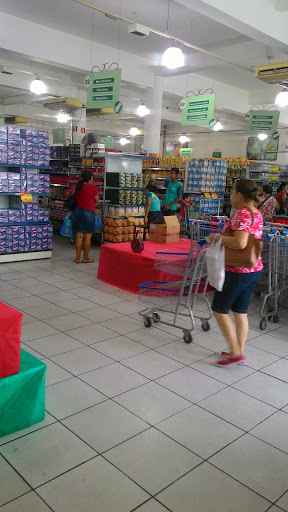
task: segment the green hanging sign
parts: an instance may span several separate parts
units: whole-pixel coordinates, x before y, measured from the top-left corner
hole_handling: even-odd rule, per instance
[[[53,139],[53,144],[65,144],[66,140],[65,135],[65,128],[56,128],[52,131]]]
[[[105,137],[102,137],[101,140],[101,144],[105,144],[105,148],[112,149],[114,148],[114,143],[115,141],[113,137],[108,137],[109,136]]]
[[[180,151],[180,155],[181,157],[185,157],[192,158],[193,152],[193,148],[181,148]]]
[[[187,97],[182,99],[179,106],[182,111],[182,126],[193,125],[209,125],[210,121],[214,118],[215,102],[216,94],[209,94],[207,95],[203,95]]]
[[[261,110],[263,111],[255,110],[251,110],[244,116],[247,121],[246,126],[246,133],[256,135],[260,133],[264,133],[270,135],[277,131],[279,121],[280,111],[271,111]]]
[[[86,107],[88,111],[97,109],[108,108],[115,109],[115,106],[117,103],[116,110],[118,105],[119,99],[120,88],[121,78],[121,68],[116,70],[111,70],[100,72],[91,73],[90,78],[91,78],[91,82],[88,88],[87,95],[87,102]]]

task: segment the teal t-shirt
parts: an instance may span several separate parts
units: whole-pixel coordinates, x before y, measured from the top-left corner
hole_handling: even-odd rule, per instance
[[[174,184],[170,179],[166,179],[165,182],[165,187],[167,187],[167,189],[165,197],[163,202],[164,206],[171,204],[171,202],[175,201],[178,197],[178,196],[183,194],[183,189],[182,184],[178,181]],[[176,210],[177,208],[177,204],[175,204],[170,207],[171,210]]]
[[[146,195],[146,197],[151,197],[151,203],[150,212],[160,211],[161,210],[160,205],[160,201],[158,197],[152,192],[148,192]]]

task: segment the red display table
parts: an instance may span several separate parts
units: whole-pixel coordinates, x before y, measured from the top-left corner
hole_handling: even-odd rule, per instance
[[[179,242],[171,244],[160,244],[148,241],[144,242],[144,250],[141,254],[133,253],[130,242],[125,243],[107,244],[101,246],[98,273],[97,277],[104,282],[133,293],[138,293],[138,285],[150,281],[175,281],[180,280],[178,276],[161,271],[154,268],[155,256],[157,251],[183,252],[184,251],[188,253],[191,247],[191,241],[188,239],[180,239]]]
[[[19,373],[20,363],[20,343],[21,325],[23,314],[5,304],[0,302],[0,379]]]

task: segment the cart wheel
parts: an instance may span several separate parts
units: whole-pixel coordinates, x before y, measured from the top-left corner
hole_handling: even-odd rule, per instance
[[[149,328],[149,326],[150,328],[152,324],[152,320],[150,318],[146,317],[144,319],[144,323],[145,327]]]
[[[273,323],[279,323],[280,319],[280,315],[274,315],[273,318]]]
[[[202,329],[205,333],[206,332],[210,330],[210,325],[208,321],[202,321]]]
[[[267,322],[266,318],[263,318],[260,322],[260,330],[264,331],[265,330],[267,326]]]
[[[255,292],[254,296],[255,294],[255,298],[260,298],[261,296],[261,292]]]
[[[156,324],[157,323],[160,321],[160,315],[158,313],[154,312],[152,315],[153,320]]]
[[[188,332],[184,333],[184,334],[183,338],[186,344],[190,344],[192,341],[192,335]]]

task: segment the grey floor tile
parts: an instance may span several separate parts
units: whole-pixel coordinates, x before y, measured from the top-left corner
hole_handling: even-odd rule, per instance
[[[246,360],[245,365],[246,365],[257,370],[260,370],[273,363],[279,360],[279,356],[274,355],[269,352],[264,351],[257,348],[251,345],[246,344],[245,351]]]
[[[127,337],[144,345],[149,348],[154,349],[172,342],[177,339],[174,335],[164,332],[158,329],[152,329],[154,328],[149,329],[145,328],[146,329],[141,329],[131,333],[127,334]]]
[[[45,319],[45,323],[52,326],[60,331],[67,331],[67,330],[81,327],[92,324],[92,321],[84,318],[78,314],[74,313],[69,313],[65,312],[67,313],[60,316],[57,316],[53,318]]]
[[[192,405],[188,401],[180,397],[155,383],[151,382],[131,391],[125,393],[115,398],[115,401],[146,421],[150,424],[153,425]]]
[[[276,412],[276,409],[254,398],[232,388],[227,388],[200,402],[200,406],[223,419],[246,431],[249,430]]]
[[[26,313],[23,313],[22,324],[23,325],[27,323],[28,323],[32,322],[36,320],[36,318]]]
[[[21,341],[24,342],[29,342],[33,340],[38,338],[60,333],[59,332],[59,331],[41,321],[36,321],[32,322],[23,325],[21,331]]]
[[[71,350],[77,349],[86,346],[66,334],[61,332],[57,332],[57,333],[37,339],[35,339],[26,342],[29,346],[41,354],[48,358],[52,356],[67,352]]]
[[[210,459],[211,463],[224,471],[267,499],[273,502],[279,498],[287,489],[288,481],[287,471],[288,455],[272,447],[260,440],[248,434],[237,440]]]
[[[156,498],[174,512],[185,512],[189,511],[194,512],[246,512],[250,511],[257,512],[266,512],[270,503],[237,481],[207,463],[204,463],[183,477],[167,489],[160,493]]]
[[[227,350],[228,344],[223,335],[212,331],[208,331],[210,332],[204,332],[198,333],[193,336],[193,341],[194,343],[214,352],[219,352],[223,350]]]
[[[100,290],[97,289],[99,288],[95,288],[91,286],[82,286],[78,288],[76,288],[74,289],[73,294],[79,297],[88,299],[92,296],[95,296],[103,292]]]
[[[196,403],[224,388],[225,385],[191,368],[185,367],[175,372],[165,376],[157,380],[157,383],[174,392],[186,399]]]
[[[86,310],[80,312],[79,315],[94,322],[95,323],[102,322],[108,320],[113,320],[111,319],[122,317],[122,313],[116,312],[110,309],[104,307],[98,306],[97,307],[94,303],[94,307],[92,309]]]
[[[286,492],[279,500],[277,503],[278,506],[282,509],[286,511],[288,511],[288,492]]]
[[[172,438],[188,448],[201,457],[205,459],[210,457],[218,451],[226,446],[242,435],[243,431],[220,418],[194,405],[187,409],[158,424],[156,428],[165,433]]]
[[[286,359],[281,359],[268,366],[267,366],[261,371],[264,373],[271,376],[286,382],[288,383],[288,360]]]
[[[31,297],[31,293],[26,291],[19,288],[15,288],[13,289],[1,291],[1,300],[7,302],[12,306],[17,309],[21,310],[21,303],[23,303],[23,299],[27,297]]]
[[[93,348],[115,360],[120,361],[125,359],[136,355],[149,350],[147,347],[139,343],[133,341],[124,336],[120,336],[109,340],[92,345]]]
[[[27,484],[17,473],[4,459],[0,454],[0,506],[16,498],[29,491],[31,489]]]
[[[104,395],[100,393],[95,389],[76,378],[74,378],[52,385],[46,389],[46,407],[47,411],[59,420],[77,413],[95,405],[107,399]]]
[[[50,318],[55,317],[66,314],[67,312],[65,309],[57,305],[52,304],[48,304],[44,306],[36,307],[29,309],[26,310],[26,313],[32,315],[39,320],[49,319]]]
[[[269,508],[268,512],[284,512],[282,511],[286,509],[281,508],[281,509],[275,505],[273,506],[270,508]],[[288,510],[287,508],[286,510]]]
[[[287,434],[288,430],[288,414],[279,410],[278,412],[266,420],[250,431],[250,434],[254,435],[258,438],[287,453],[288,453],[288,438]]]
[[[64,291],[56,291],[56,292],[44,294],[42,296],[43,299],[49,302],[61,305],[61,303],[70,301],[71,300],[75,300],[76,298],[74,294]]]
[[[94,323],[83,327],[65,331],[70,336],[87,345],[91,345],[109,339],[114,338],[118,336],[118,334],[112,330],[99,324]]]
[[[249,376],[243,380],[232,385],[237,389],[246,393],[258,399],[263,401],[272,406],[277,408],[281,408],[288,404],[288,383],[279,380],[275,378],[260,372],[258,372]]]
[[[197,362],[191,365],[192,368],[217,380],[226,384],[230,385],[243,379],[256,371],[254,369],[244,365],[240,365],[234,366],[230,368],[222,368],[214,364],[222,358],[218,354],[214,354],[207,358]]]
[[[153,495],[159,492],[167,486],[203,461],[203,460],[163,434],[152,428],[136,436],[106,453],[105,457],[114,465],[142,487],[148,492]]]
[[[44,420],[29,427],[28,428],[17,431],[0,438],[0,446],[4,445],[14,440],[24,436],[49,425],[56,422],[57,420],[53,417],[46,411],[45,412],[45,418]]]
[[[288,345],[287,341],[283,340],[278,337],[274,336],[274,331],[268,334],[264,334],[258,337],[248,341],[248,344],[271,353],[277,356],[282,357],[288,356]]]
[[[39,493],[52,508],[56,512],[91,512],[96,504],[101,503],[101,512],[129,512],[148,499],[149,495],[145,492],[128,478],[101,457],[98,457],[90,461],[58,478],[38,489]]]
[[[183,367],[183,364],[178,362],[159,353],[154,351],[145,351],[145,352],[129,358],[122,361],[122,364],[152,380],[160,377],[167,374],[175,371]]]
[[[54,362],[68,371],[69,371],[75,375],[79,375],[96,369],[114,362],[113,360],[102,354],[88,347],[83,348],[74,350],[51,358]]]
[[[36,351],[34,350],[29,346],[24,343],[21,342],[21,348],[35,357],[40,360],[43,360],[44,358],[44,356]]]
[[[288,341],[288,336],[287,327],[286,325],[281,327],[274,330],[273,331],[273,336],[277,337],[284,340],[284,341]]]
[[[159,347],[155,349],[162,354],[178,361],[186,365],[189,365],[195,362],[205,358],[214,353],[204,348],[194,344],[188,345],[184,343],[180,339],[174,342]]]
[[[47,366],[45,378],[46,383],[46,387],[51,385],[56,384],[65,380],[71,379],[74,376],[53,362],[48,359],[45,358],[41,360],[47,365],[45,366]]]
[[[102,324],[99,324],[110,329],[114,331],[119,334],[127,334],[142,329],[142,325],[140,321],[124,316],[108,320],[100,323]]]
[[[62,425],[56,423],[27,435],[1,447],[0,451],[3,455],[28,483],[34,488],[65,472],[95,456],[97,454],[93,450]]]
[[[65,425],[77,435],[100,453],[104,452],[121,443],[150,427],[147,423],[137,417],[113,401],[109,400],[63,420],[63,424]]]
[[[128,391],[149,382],[146,378],[118,363],[114,363],[94,371],[81,375],[81,379],[88,384],[109,397],[113,397]]]
[[[15,511],[24,512],[51,512],[51,510],[35,492],[29,492],[21,497],[1,507],[1,512],[17,512]]]
[[[86,299],[81,298],[74,296],[76,297],[72,300],[61,302],[61,307],[67,310],[75,313],[95,307],[94,306],[94,304]]]
[[[164,508],[159,502],[154,499],[147,501],[146,503],[137,509],[137,512],[167,512],[167,508],[166,507]]]
[[[122,298],[112,294],[103,292],[89,298],[89,300],[95,304],[99,304],[97,305],[102,306],[112,307],[113,305],[113,309],[114,311],[114,306],[118,304],[118,303],[122,303],[123,299]],[[123,311],[118,311],[119,312],[123,313],[121,312]]]
[[[118,301],[119,303],[112,304],[108,307],[113,310],[121,313],[127,315],[135,313],[137,313],[143,309],[143,305],[134,302],[122,300],[124,299],[118,296]]]
[[[13,307],[22,311],[26,311],[30,309],[35,307],[36,308],[42,306],[47,306],[49,305],[47,301],[42,299],[42,298],[37,297],[30,294],[30,296],[25,296],[25,300],[22,299],[24,298],[17,298],[9,300],[9,305],[10,303]]]

